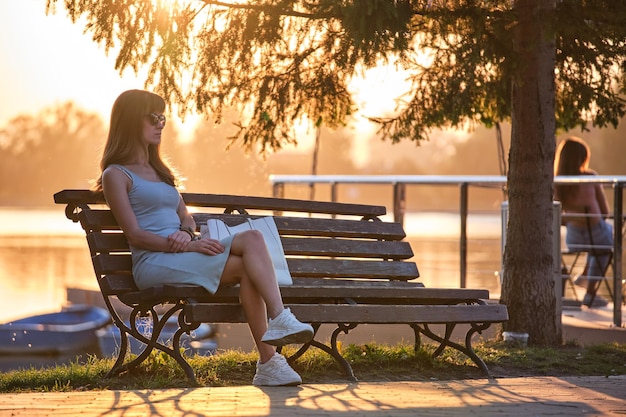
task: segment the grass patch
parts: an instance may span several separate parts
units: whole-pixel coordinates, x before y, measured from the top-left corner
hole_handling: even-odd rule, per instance
[[[37,369],[33,368],[0,373],[0,392],[67,391],[113,389],[120,390],[172,388],[182,388],[191,386],[185,375],[175,361],[161,353],[154,353],[137,369],[120,377],[104,378],[115,360],[92,357],[84,364],[74,363],[54,367]],[[626,346],[615,343],[580,347],[572,344],[554,348],[512,347],[499,342],[488,341],[476,344],[475,351],[485,361],[494,377],[543,376],[605,376],[626,374]],[[411,345],[390,346],[377,344],[345,345],[342,353],[352,366],[359,381],[377,382],[382,381],[408,381],[465,379],[484,378],[482,373],[469,358],[455,350],[447,349],[437,358],[431,358],[436,347],[427,344],[415,353]],[[255,371],[257,354],[228,350],[211,357],[196,356],[188,358],[200,384],[206,386],[233,386],[250,384]],[[346,381],[341,369],[329,355],[318,349],[309,349],[293,366],[302,376],[304,383],[341,383]],[[286,349],[285,354],[293,354],[294,350]]]

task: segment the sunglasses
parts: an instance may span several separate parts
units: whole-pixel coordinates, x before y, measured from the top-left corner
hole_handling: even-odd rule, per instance
[[[166,116],[162,114],[159,114],[155,112],[154,112],[145,116],[148,121],[152,126],[156,126],[157,124],[162,123],[164,127],[166,123]]]

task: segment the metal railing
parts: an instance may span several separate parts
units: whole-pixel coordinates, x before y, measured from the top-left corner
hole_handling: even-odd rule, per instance
[[[460,255],[460,287],[465,288],[467,279],[467,226],[469,195],[469,186],[501,188],[506,186],[507,180],[506,176],[460,175],[270,175],[269,179],[272,185],[273,196],[284,197],[286,184],[294,184],[314,186],[316,184],[326,184],[330,186],[331,192],[330,198],[333,202],[337,201],[338,187],[343,184],[374,184],[389,185],[393,187],[393,199],[392,208],[394,221],[403,224],[407,205],[406,186],[435,185],[454,185],[459,187],[459,205],[460,227],[459,233]],[[586,176],[556,176],[554,182],[558,184],[597,183],[613,188],[614,244],[613,268],[614,274],[613,280],[614,298],[613,325],[622,327],[622,246],[624,218],[623,213],[623,190],[626,185],[626,176],[588,175]]]

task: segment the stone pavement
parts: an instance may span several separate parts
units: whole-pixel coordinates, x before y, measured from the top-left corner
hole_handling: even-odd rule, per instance
[[[128,391],[101,391],[0,394],[0,416],[40,417],[45,416],[108,416],[112,417],[159,416],[167,417],[184,416],[200,417],[207,416],[281,416],[285,417],[314,416],[378,417],[383,416],[431,416],[436,417],[489,416],[613,416],[626,415],[626,376],[609,377],[544,377],[441,381],[316,384],[288,387],[259,388],[250,386]]]

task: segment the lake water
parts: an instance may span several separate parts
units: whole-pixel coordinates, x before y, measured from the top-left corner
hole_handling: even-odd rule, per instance
[[[56,209],[34,209],[0,208],[0,282],[1,294],[0,323],[30,315],[59,310],[66,302],[68,288],[98,289],[84,235],[80,225],[72,223],[64,216],[63,207]],[[460,227],[458,215],[453,213],[411,213],[406,216],[405,226],[421,276],[420,280],[428,287],[456,287],[460,286],[459,249],[458,239]],[[471,288],[486,288],[496,295],[500,293],[498,273],[500,266],[500,213],[478,215],[470,215],[468,221],[468,267],[467,286]]]
[[[53,209],[32,209],[0,208],[0,306],[0,324],[31,315],[58,311],[67,301],[68,289],[98,290],[84,234],[80,226],[71,222],[65,217],[63,207]],[[404,226],[414,252],[414,259],[422,276],[418,279],[428,287],[458,288],[460,284],[460,268],[459,245],[460,221],[457,213],[420,213],[407,213]],[[468,218],[467,277],[467,287],[489,289],[492,298],[498,298],[501,290],[499,275],[501,260],[501,222],[499,210],[490,213],[470,214]],[[87,360],[86,352],[77,352],[62,356],[0,356],[0,372],[25,367],[38,367]],[[245,340],[238,340],[234,331],[229,332],[230,344],[245,346],[250,343],[247,329],[243,329]]]

